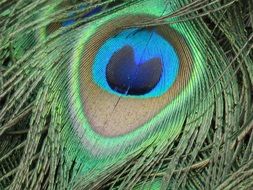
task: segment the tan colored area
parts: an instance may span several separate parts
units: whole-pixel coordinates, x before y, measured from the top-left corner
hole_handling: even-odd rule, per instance
[[[47,31],[46,29],[47,35],[48,35],[54,32],[60,28],[61,26],[62,25],[58,22],[52,22],[54,23],[50,23],[47,27]]]
[[[184,39],[175,31],[167,26],[158,26],[157,28],[159,33],[173,45],[180,59],[180,68],[178,76],[172,87],[163,95],[157,98],[141,99],[125,98],[110,94],[103,90],[92,81],[92,66],[95,55],[99,48],[107,38],[119,32],[123,28],[133,25],[135,20],[139,21],[142,19],[151,19],[150,17],[142,16],[130,16],[132,17],[122,18],[112,21],[101,27],[85,46],[83,55],[82,63],[80,67],[80,79],[82,99],[85,113],[93,129],[98,133],[104,136],[108,136],[109,137],[122,135],[130,132],[146,123],[148,121],[161,111],[175,96],[179,94],[181,89],[187,84],[190,74],[192,61],[190,51]]]

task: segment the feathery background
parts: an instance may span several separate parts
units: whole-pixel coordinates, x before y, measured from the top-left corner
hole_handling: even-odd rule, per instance
[[[238,190],[253,190],[253,60],[253,0],[91,0],[87,1],[75,0],[0,0],[0,180],[0,189],[58,189],[145,189]],[[117,39],[128,33],[137,33],[137,42],[146,42],[144,36],[154,30],[159,31],[175,50],[180,60],[174,66],[177,76],[171,88],[154,92],[150,95],[129,97],[113,91],[103,83],[102,62],[112,55],[102,45],[105,41],[112,47],[116,48],[119,43],[126,43]],[[162,48],[162,42],[155,47],[143,44],[146,49],[152,48],[156,51],[160,51],[162,59],[174,53],[164,55],[166,48]],[[136,44],[132,46],[141,47],[141,43]],[[105,123],[101,129],[99,122]]]

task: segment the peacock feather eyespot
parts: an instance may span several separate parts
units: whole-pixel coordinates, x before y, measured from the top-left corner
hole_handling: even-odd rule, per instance
[[[68,1],[64,1],[62,2],[60,1],[51,7],[42,14],[47,15],[55,11],[63,9],[67,7],[72,7],[67,9],[69,9],[67,15],[67,17],[62,18],[56,22],[52,22],[47,25],[46,28],[44,28],[46,35],[49,35],[62,28],[70,26],[74,24],[79,20],[86,19],[95,15],[101,12],[104,8],[104,6],[98,6],[90,8],[89,9],[89,4],[88,2],[84,2],[80,4],[76,5],[75,6],[75,2]]]
[[[204,59],[204,53],[201,48],[195,47],[202,41],[196,37],[196,32],[191,25],[184,23],[178,23],[171,25],[166,24],[154,26],[139,26],[140,23],[153,22],[162,15],[164,11],[163,6],[158,6],[163,1],[155,2],[148,1],[144,3],[139,3],[131,7],[131,11],[127,8],[96,20],[92,20],[68,32],[64,29],[72,28],[78,21],[72,18],[73,14],[69,14],[70,18],[66,18],[57,24],[55,22],[40,30],[38,35],[40,40],[44,40],[59,30],[63,35],[58,39],[58,44],[62,44],[60,52],[65,52],[66,61],[61,62],[66,68],[58,85],[67,84],[60,96],[62,107],[66,120],[66,127],[63,131],[62,137],[68,148],[70,160],[75,158],[76,152],[82,152],[79,159],[87,161],[87,157],[103,165],[101,160],[111,157],[116,159],[118,154],[125,156],[132,151],[161,139],[168,139],[178,135],[187,113],[186,107],[190,107],[192,99],[192,93],[202,80],[204,67],[202,63]],[[48,15],[53,11],[57,11],[58,5],[41,14]],[[83,19],[97,15],[93,13],[81,14]],[[149,11],[150,6],[155,8]]]
[[[185,95],[193,70],[193,61],[197,58],[192,55],[192,47],[189,47],[189,43],[183,34],[184,28],[179,24],[178,28],[167,25],[152,27],[135,27],[136,21],[140,22],[154,19],[162,12],[158,8],[158,12],[154,12],[150,15],[143,13],[136,12],[131,15],[124,13],[101,19],[99,23],[94,23],[80,31],[79,39],[74,48],[76,50],[72,57],[72,63],[69,68],[69,78],[74,75],[78,77],[70,79],[70,84],[72,95],[70,101],[72,118],[78,118],[73,126],[78,132],[84,144],[88,142],[90,146],[86,148],[95,155],[99,154],[101,157],[121,153],[146,142],[147,143],[154,140],[156,135],[148,139],[149,134],[155,134],[160,135],[165,131],[169,131],[167,135],[173,135],[173,127],[168,124],[160,123],[165,116],[169,114],[174,115],[178,110],[171,111],[171,107],[178,103],[175,100],[181,96],[180,106],[176,105],[180,109],[188,100]],[[180,113],[184,115],[184,110]]]
[[[160,26],[155,28],[139,29],[138,28],[124,29],[120,28],[133,25],[137,19],[140,20],[150,18],[146,16],[137,15],[115,19],[100,26],[84,46],[82,56],[79,67],[80,80],[79,82],[84,112],[87,117],[92,128],[101,135],[110,137],[122,135],[126,134],[142,126],[146,123],[164,108],[179,92],[189,79],[191,67],[191,60],[186,58],[191,54],[182,37],[174,30],[167,26]],[[143,85],[150,86],[151,87],[143,87]],[[92,97],[97,97],[94,101]],[[116,25],[117,22],[117,27],[111,27]],[[143,93],[148,90],[149,92]]]
[[[179,23],[172,25],[163,25],[139,27],[138,24],[152,21],[161,16],[164,10],[155,3],[136,4],[138,8],[131,10],[131,15],[127,8],[121,11],[102,18],[98,21],[96,20],[77,28],[73,33],[65,34],[59,42],[65,44],[66,53],[69,54],[65,80],[67,87],[61,98],[65,104],[64,108],[70,131],[74,130],[73,138],[68,138],[67,144],[80,144],[76,139],[76,135],[83,146],[84,156],[98,156],[102,159],[119,153],[123,155],[136,147],[153,142],[159,135],[174,136],[181,130],[176,126],[183,122],[186,112],[184,108],[191,100],[191,92],[197,84],[196,75],[201,81],[203,67],[202,62],[205,54],[198,48],[194,47],[199,39],[192,41],[192,37],[196,35],[193,29],[187,33],[191,26],[186,27],[185,23]],[[39,37],[42,41],[54,31],[51,24],[44,29],[40,30]],[[75,22],[68,18],[57,25],[61,28],[71,27]],[[182,115],[179,120],[169,121],[169,118],[175,115]],[[52,11],[57,10],[57,6],[41,14],[48,14]],[[66,43],[64,36],[72,35],[71,40]],[[148,12],[148,6],[155,6],[154,10]],[[74,15],[70,14],[70,18]]]
[[[164,39],[155,32],[136,28],[125,30],[119,33],[114,37],[108,39],[102,44],[95,57],[92,73],[94,81],[101,87],[112,93],[116,91],[120,93],[113,93],[123,96],[134,95],[141,98],[159,96],[167,91],[174,82],[177,74],[179,65],[177,55],[172,46]]]

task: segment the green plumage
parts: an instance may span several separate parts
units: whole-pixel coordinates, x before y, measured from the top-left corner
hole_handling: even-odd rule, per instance
[[[253,108],[252,104],[253,92],[253,3],[249,0],[202,1],[182,0],[107,0],[77,1],[52,0],[34,1],[28,0],[12,1],[0,0],[0,178],[0,189],[46,189],[50,190],[73,189],[189,189],[197,190],[206,189],[228,190],[233,189],[248,190],[253,188]],[[150,98],[119,96],[100,88],[94,81],[92,70],[96,53],[103,43],[123,30],[137,28],[143,31],[155,30],[171,43],[178,55],[180,61],[179,74],[173,85],[165,94]]]

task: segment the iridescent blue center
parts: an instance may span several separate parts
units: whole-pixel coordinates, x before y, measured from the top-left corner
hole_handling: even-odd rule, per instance
[[[134,52],[131,46],[126,46],[121,49],[115,53],[114,53],[107,66],[106,71],[106,78],[109,85],[114,91],[127,95],[143,95],[149,92],[156,86],[160,79],[162,74],[162,65],[160,57],[154,58],[149,60],[144,63],[136,63],[134,57]]]
[[[127,29],[108,39],[104,43],[99,49],[95,57],[92,72],[93,79],[97,85],[98,85],[103,89],[113,94],[124,96],[131,96],[143,98],[144,97],[150,98],[159,96],[163,94],[172,86],[176,79],[179,68],[179,59],[173,47],[170,43],[154,30],[148,30],[135,28],[133,29]]]

